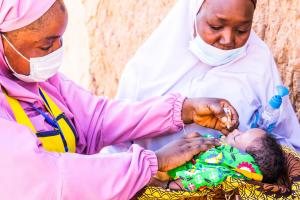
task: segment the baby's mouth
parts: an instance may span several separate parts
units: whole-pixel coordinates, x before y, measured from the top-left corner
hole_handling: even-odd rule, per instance
[[[228,144],[227,141],[227,137],[226,136],[222,136],[220,139],[221,144]]]
[[[228,145],[232,146],[233,144],[233,135],[230,135],[230,134],[226,136],[222,136],[220,139],[221,143],[225,145]]]

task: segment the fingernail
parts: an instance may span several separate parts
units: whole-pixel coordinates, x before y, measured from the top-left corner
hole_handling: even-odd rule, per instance
[[[226,123],[227,121],[227,117],[222,117],[221,119],[222,123]]]

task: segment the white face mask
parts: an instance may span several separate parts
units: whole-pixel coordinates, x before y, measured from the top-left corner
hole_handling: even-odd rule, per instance
[[[196,24],[196,20],[195,19],[195,24],[196,36],[191,42],[190,40],[189,48],[195,56],[196,55],[202,62],[211,66],[218,66],[226,64],[234,60],[246,52],[246,44],[243,46],[239,48],[230,50],[224,50],[220,49],[208,44],[202,39],[198,33]]]
[[[58,72],[60,66],[61,66],[63,59],[63,53],[64,51],[63,46],[58,49],[55,51],[45,56],[41,57],[27,59],[24,55],[19,52],[7,38],[3,35],[2,34],[3,37],[8,43],[19,55],[30,63],[30,73],[29,75],[25,75],[16,73],[10,65],[5,55],[5,59],[10,69],[17,78],[25,82],[43,82],[50,78]]]

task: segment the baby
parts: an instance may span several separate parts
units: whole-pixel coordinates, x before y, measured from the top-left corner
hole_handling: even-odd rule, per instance
[[[190,191],[195,191],[204,187],[216,186],[225,180],[229,176],[237,178],[251,179],[268,183],[275,183],[283,169],[284,163],[284,154],[280,146],[275,139],[271,135],[260,129],[250,129],[243,133],[237,130],[235,130],[226,137],[221,139],[224,143],[222,146],[211,149],[195,157],[193,160],[178,168],[169,172],[169,175],[176,181],[170,182],[169,189],[184,189]]]

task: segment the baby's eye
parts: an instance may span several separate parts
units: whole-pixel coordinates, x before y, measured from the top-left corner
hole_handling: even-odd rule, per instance
[[[233,139],[236,144],[237,142],[237,137],[240,135],[235,135]]]
[[[235,135],[233,139],[234,141],[235,143],[236,141],[236,137]]]

